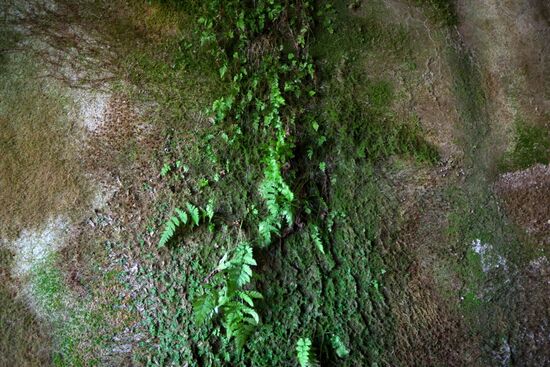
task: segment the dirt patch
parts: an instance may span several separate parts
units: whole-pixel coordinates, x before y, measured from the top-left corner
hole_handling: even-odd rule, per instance
[[[113,95],[105,101],[104,114],[100,124],[96,124],[87,141],[87,154],[86,161],[89,168],[94,171],[110,172],[115,175],[120,175],[120,169],[127,169],[134,164],[145,163],[159,145],[158,132],[150,125],[145,122],[144,113],[131,104],[126,96],[120,95]]]
[[[394,244],[389,252],[395,252],[394,257],[400,259],[409,258],[410,263],[403,273],[404,281],[402,294],[393,289],[387,291],[394,293],[392,305],[393,314],[396,319],[396,347],[395,352],[401,365],[452,366],[474,365],[479,357],[478,347],[479,339],[467,335],[467,326],[457,307],[460,301],[458,294],[462,285],[458,276],[448,269],[449,264],[460,260],[460,251],[453,247],[445,230],[449,225],[447,216],[441,214],[450,211],[450,203],[446,201],[443,191],[446,186],[460,179],[460,171],[448,163],[434,168],[420,167],[410,162],[394,162],[394,168],[385,173],[389,179],[400,203],[399,210],[403,223]],[[456,349],[455,345],[461,345],[460,351]]]
[[[384,19],[384,23],[391,23],[392,27],[403,34],[403,39],[395,38],[393,46],[377,45],[365,63],[366,74],[392,81],[397,96],[393,110],[404,120],[417,119],[423,131],[423,137],[437,148],[443,160],[455,160],[461,153],[453,137],[455,125],[459,118],[456,106],[456,99],[453,93],[453,83],[451,71],[446,59],[447,35],[446,30],[432,23],[421,7],[415,6],[408,1],[394,0],[385,0],[377,11],[377,5],[365,4],[356,10],[357,15],[369,17],[371,13],[380,13],[376,16]],[[404,54],[397,58],[391,52],[391,48],[396,48],[398,52]],[[423,47],[414,47],[421,43]]]
[[[518,284],[514,291],[515,296],[511,300],[508,308],[517,314],[517,320],[514,324],[510,338],[511,350],[510,349],[512,365],[525,366],[545,366],[550,365],[550,340],[548,336],[550,332],[550,308],[548,296],[550,292],[550,263],[546,257],[540,257],[531,261],[521,273],[518,279]]]
[[[510,217],[530,235],[539,242],[545,245],[550,245],[550,165],[537,165],[528,169],[501,175],[495,185],[496,190],[502,199],[506,211]]]

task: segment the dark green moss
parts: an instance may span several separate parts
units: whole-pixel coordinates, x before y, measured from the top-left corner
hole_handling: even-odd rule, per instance
[[[443,26],[454,26],[458,24],[458,16],[456,12],[456,4],[454,0],[413,0],[416,4],[425,6],[428,10],[428,14],[433,21],[442,25]]]
[[[543,126],[539,126],[528,124],[521,120],[517,120],[515,124],[515,135],[512,150],[504,155],[501,165],[501,170],[505,171],[509,171],[527,168],[537,163],[544,164],[548,164],[550,160],[550,130]]]

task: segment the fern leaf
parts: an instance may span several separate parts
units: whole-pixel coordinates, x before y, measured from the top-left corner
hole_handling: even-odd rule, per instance
[[[312,225],[311,228],[311,237],[314,243],[318,249],[322,254],[325,254],[323,244],[320,236],[319,229],[316,225]]]
[[[294,220],[294,216],[291,209],[290,208],[289,204],[288,206],[281,210],[281,214],[286,220],[288,225],[291,226]]]
[[[259,324],[260,320],[259,315],[255,310],[249,307],[244,307],[243,309],[243,313],[244,312],[252,317],[255,322],[255,324]]]
[[[197,207],[190,203],[186,203],[188,204],[186,205],[194,225],[198,226],[199,224],[200,219],[199,215],[199,211]]]
[[[245,291],[248,296],[254,299],[263,299],[263,295],[260,292],[252,290],[247,290],[249,291]]]
[[[212,296],[212,293],[208,293],[203,296],[198,298],[193,305],[193,309],[196,320],[198,324],[201,324],[211,317],[214,312],[216,307],[216,303]]]
[[[259,223],[259,232],[264,244],[269,244],[271,241],[271,237],[272,233],[277,235],[279,234],[278,230],[271,222],[270,218],[269,218]]]
[[[178,208],[175,208],[175,212],[176,212],[180,220],[183,224],[187,224],[188,220],[188,217],[186,213],[182,210]]]
[[[246,292],[242,291],[238,291],[237,293],[238,297],[239,297],[247,303],[250,307],[254,307],[254,303],[252,299]]]
[[[253,252],[252,248],[249,244],[245,243],[239,246],[240,254],[240,261],[244,264],[255,266],[255,265],[258,265],[253,257]]]
[[[178,219],[176,217],[172,217],[166,222],[159,242],[158,247],[164,247],[168,241],[172,238],[179,223]]]
[[[213,200],[210,200],[206,206],[205,211],[205,217],[209,220],[207,221],[211,222],[214,216],[214,204]]]
[[[163,167],[161,168],[160,175],[162,177],[166,176],[170,171],[171,170],[171,166],[167,163],[164,163]]]
[[[336,353],[339,358],[344,358],[349,355],[349,351],[341,340],[338,335],[333,335],[330,340],[332,346]]]
[[[173,216],[168,220],[173,223],[174,227],[175,228],[179,226],[180,225],[180,221],[179,220],[176,216]]]
[[[254,331],[254,325],[250,325],[244,324],[238,329],[234,332],[234,334],[236,346],[238,350],[242,350],[244,347],[246,343]]]
[[[241,287],[249,283],[251,279],[252,273],[252,271],[249,265],[245,264],[243,264],[237,278],[237,284],[240,288]]]
[[[300,365],[300,367],[310,367],[310,360],[311,346],[312,344],[310,339],[308,338],[300,338],[297,343],[296,346],[297,358]]]

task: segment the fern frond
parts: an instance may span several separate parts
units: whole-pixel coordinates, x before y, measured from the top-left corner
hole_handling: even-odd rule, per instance
[[[311,347],[312,343],[310,339],[308,338],[300,338],[296,344],[296,348],[297,358],[300,365],[300,367],[310,367],[310,359]]]
[[[214,204],[213,200],[210,200],[206,206],[204,212],[206,219],[208,219],[208,222],[211,222],[214,216]]]
[[[332,346],[336,353],[339,358],[344,358],[348,356],[349,355],[349,351],[346,347],[344,343],[343,343],[338,335],[333,335],[330,340]]]
[[[241,263],[253,266],[257,265],[257,264],[253,256],[253,252],[252,248],[247,242],[240,244],[237,249],[236,257],[240,260],[237,260]]]
[[[217,302],[216,302],[211,293],[207,293],[196,300],[193,305],[193,310],[197,323],[201,324],[207,320],[210,319],[215,310]]]
[[[167,164],[169,163],[164,163],[164,164],[161,169],[160,174],[161,177],[163,177],[167,175],[171,170],[171,165]]]
[[[164,247],[166,244],[173,236],[177,227],[180,223],[177,217],[174,216],[169,219],[165,224],[161,237],[159,241],[158,247]]]
[[[242,350],[246,344],[246,343],[250,337],[253,333],[255,329],[254,325],[247,324],[243,324],[239,329],[235,330],[234,334],[236,346],[238,350]]]
[[[260,320],[259,315],[253,308],[249,307],[244,307],[242,311],[250,316],[251,316],[254,321],[256,325],[259,324]]]
[[[251,279],[252,275],[252,270],[249,265],[245,264],[243,264],[240,269],[236,282],[239,287],[241,287],[249,283]]]
[[[180,220],[183,224],[187,224],[188,220],[188,217],[186,213],[182,210],[178,208],[175,208],[175,211],[178,216]]]
[[[248,290],[244,292],[250,297],[254,299],[263,299],[263,296],[260,292],[252,290]]]
[[[272,234],[279,235],[279,233],[278,228],[273,225],[271,221],[271,218],[267,218],[267,219],[259,223],[259,232],[262,240],[263,240],[262,244],[269,244],[271,241],[271,236]]]
[[[202,322],[217,313],[221,314],[221,322],[225,329],[227,339],[234,338],[238,348],[242,348],[253,331],[255,326],[259,324],[260,320],[259,314],[254,309],[254,300],[263,298],[260,292],[249,290],[244,290],[243,286],[249,283],[252,277],[252,266],[258,265],[253,256],[253,249],[249,243],[243,241],[234,251],[229,261],[227,252],[219,262],[215,276],[219,280],[215,286],[210,283],[204,296],[199,298],[194,305],[195,316],[198,322]]]
[[[319,229],[316,225],[312,225],[311,228],[311,237],[318,250],[323,254],[325,254],[323,245],[319,231]]]
[[[254,307],[254,303],[252,299],[246,292],[242,291],[238,291],[237,293],[236,291],[237,296],[246,302],[250,307]]]
[[[198,208],[192,204],[191,203],[187,203],[186,205],[192,220],[195,226],[198,226],[200,221],[199,212]]]

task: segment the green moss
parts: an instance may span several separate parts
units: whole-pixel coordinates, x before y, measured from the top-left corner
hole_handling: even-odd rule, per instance
[[[415,116],[411,116],[409,121],[400,121],[395,117],[391,107],[395,97],[391,86],[386,80],[374,81],[367,78],[365,74],[357,70],[342,81],[333,78],[326,93],[322,97],[321,102],[322,108],[321,117],[326,124],[325,129],[329,138],[329,143],[335,144],[338,148],[353,152],[358,157],[374,162],[396,154],[409,154],[421,161],[435,163],[439,156],[437,150],[423,139],[418,120]]]
[[[421,5],[427,8],[429,17],[435,22],[447,27],[452,26],[456,26],[458,23],[458,16],[456,12],[456,5],[455,0],[413,0],[415,4]]]
[[[32,268],[29,279],[33,296],[37,301],[37,310],[46,319],[52,330],[53,354],[53,365],[58,366],[92,366],[99,365],[103,354],[110,351],[113,347],[113,337],[120,331],[117,318],[126,315],[112,305],[119,305],[120,301],[115,291],[121,284],[111,271],[106,273],[94,267],[93,263],[87,264],[92,272],[94,280],[101,284],[89,283],[86,288],[94,292],[77,295],[71,290],[66,282],[65,274],[60,269],[59,258],[58,254],[52,254]]]
[[[148,111],[148,121],[168,132],[173,129],[186,130],[197,123],[198,117],[211,102],[213,98],[224,92],[224,85],[219,80],[217,62],[208,51],[200,46],[200,35],[197,29],[197,20],[205,3],[197,1],[163,0],[154,1],[106,2],[100,1],[84,5],[81,14],[88,26],[93,27],[108,40],[110,48],[118,57],[109,61],[112,71],[116,74],[115,89],[127,95],[136,103],[143,103],[147,106],[154,102],[155,108]],[[116,7],[115,11],[110,7]]]
[[[10,275],[13,255],[5,249],[0,249],[0,366],[45,366],[51,362],[51,340],[50,331],[47,324],[37,318],[25,302],[24,298],[17,294],[18,285]]]
[[[524,169],[538,163],[543,164],[548,164],[550,160],[550,130],[543,126],[538,126],[526,123],[522,120],[518,119],[515,124],[515,132],[513,146],[512,150],[504,155],[503,159],[500,166],[501,170],[508,171]]]
[[[40,264],[36,265],[32,270],[32,277],[33,291],[39,302],[40,306],[46,314],[54,314],[63,310],[64,304],[63,302],[66,290],[63,277],[61,272],[55,265],[56,258],[54,256],[50,256]]]

